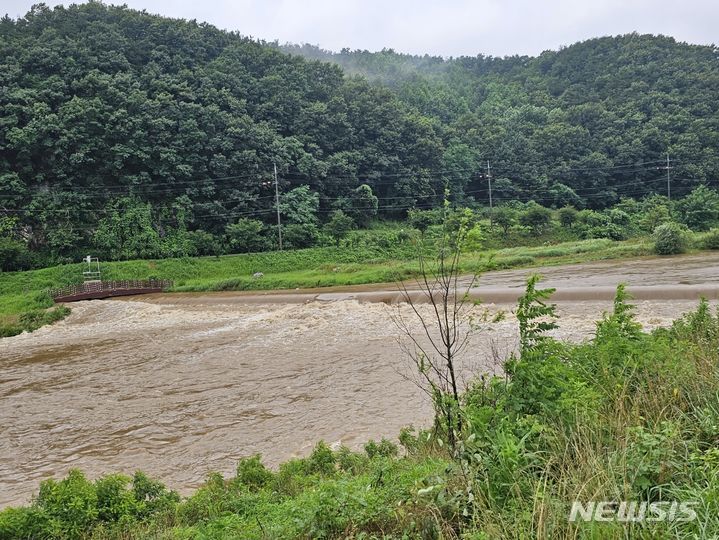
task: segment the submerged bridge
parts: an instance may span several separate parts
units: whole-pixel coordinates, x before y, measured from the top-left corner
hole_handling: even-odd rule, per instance
[[[87,281],[82,283],[61,288],[53,289],[49,291],[51,296],[55,302],[69,302],[92,299],[98,299],[122,296],[155,293],[161,292],[172,286],[173,282],[169,280],[136,280],[102,281]]]

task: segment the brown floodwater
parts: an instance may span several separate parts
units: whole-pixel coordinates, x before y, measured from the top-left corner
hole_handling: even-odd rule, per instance
[[[35,332],[0,340],[0,507],[28,502],[42,479],[62,476],[71,468],[80,468],[93,477],[112,472],[132,473],[139,468],[184,493],[198,486],[210,470],[231,474],[238,458],[259,452],[272,467],[291,457],[307,454],[319,439],[358,448],[370,438],[394,437],[405,424],[424,425],[431,421],[431,407],[426,397],[407,377],[412,371],[398,344],[392,315],[398,312],[413,322],[408,306],[398,303],[395,290],[373,286],[340,290],[248,295],[239,293],[156,295],[120,300],[78,302],[68,319]],[[716,292],[719,282],[719,256],[701,256],[600,263],[540,269],[548,285],[559,288],[561,321],[556,336],[577,341],[591,337],[595,320],[610,307],[611,289],[621,280],[636,289],[639,320],[648,328],[664,325],[696,305],[697,294]],[[516,322],[511,316],[475,335],[463,360],[465,379],[473,373],[497,370],[496,355],[507,355],[516,345]],[[490,310],[508,309],[529,270],[485,274],[476,294],[487,302]]]

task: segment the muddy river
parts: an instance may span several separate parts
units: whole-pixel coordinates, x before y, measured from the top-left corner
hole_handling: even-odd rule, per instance
[[[411,367],[397,343],[398,331],[391,319],[397,311],[415,324],[407,305],[395,304],[395,290],[373,286],[348,290],[302,291],[291,294],[177,294],[75,303],[68,319],[32,333],[0,340],[0,506],[28,502],[42,479],[64,475],[70,468],[80,468],[93,477],[110,472],[132,473],[139,468],[184,493],[199,485],[209,471],[233,472],[237,458],[259,452],[269,466],[309,452],[317,440],[359,448],[368,438],[393,437],[407,424],[426,425],[431,419],[431,406],[423,393],[406,377]],[[620,280],[636,287],[639,320],[648,328],[666,324],[695,305],[699,293],[715,298],[719,287],[719,255],[703,256],[611,262],[541,269],[547,283],[565,295],[559,303],[560,326],[555,335],[580,341],[592,335],[595,320],[610,306],[611,290]],[[516,345],[516,321],[511,317],[475,335],[463,360],[465,375],[497,369],[496,355],[508,354]],[[490,310],[508,310],[529,270],[487,273],[478,292]]]

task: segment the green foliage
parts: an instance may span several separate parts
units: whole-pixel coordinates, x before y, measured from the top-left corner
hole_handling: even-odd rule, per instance
[[[281,213],[286,223],[307,226],[316,226],[318,222],[317,214],[319,207],[319,196],[317,192],[312,192],[306,184],[293,189],[282,196],[280,207]]]
[[[654,251],[660,255],[671,255],[683,253],[687,250],[688,244],[688,236],[686,230],[680,224],[669,222],[658,226],[654,231],[653,237],[654,241]]]
[[[371,187],[365,183],[354,189],[349,200],[351,207],[348,213],[359,227],[367,227],[372,219],[378,214],[378,198],[374,195]]]
[[[252,489],[259,489],[271,482],[273,478],[273,474],[265,468],[261,461],[261,455],[257,454],[251,457],[242,459],[238,462],[237,469],[237,473],[236,477],[238,482]]]
[[[639,208],[639,217],[638,222],[639,226],[643,231],[651,233],[659,226],[672,221],[670,205],[668,199],[662,196],[655,196],[644,199]]]
[[[128,197],[118,199],[110,203],[107,208],[109,216],[101,219],[94,236],[94,244],[108,257],[114,259],[149,258],[161,254],[160,237],[152,224],[151,205],[132,198]]]
[[[364,445],[365,452],[370,459],[378,456],[388,458],[396,457],[398,453],[398,448],[393,442],[387,439],[383,438],[380,442],[370,441]]]
[[[703,238],[701,242],[701,248],[709,250],[715,250],[719,249],[719,228],[714,228],[709,231]]]
[[[305,224],[291,223],[292,224],[282,226],[283,246],[289,249],[301,249],[311,247],[318,243],[319,231],[316,225],[309,223]]]
[[[705,185],[700,185],[693,190],[685,197],[676,204],[679,214],[681,222],[694,231],[705,231],[717,225],[719,221],[719,194]]]
[[[408,213],[408,220],[410,225],[424,234],[431,225],[439,225],[442,221],[442,217],[441,213],[435,210],[425,210],[411,209]]]
[[[223,251],[223,247],[220,239],[211,233],[201,230],[196,230],[187,232],[187,238],[192,247],[191,250],[193,255],[205,256],[210,255],[220,255]]]
[[[627,238],[631,232],[629,214],[618,208],[614,208],[608,211],[600,212],[589,210],[583,210],[577,213],[577,225],[576,227],[583,238],[608,238],[614,240],[622,240]]]
[[[52,324],[66,317],[71,312],[70,308],[63,306],[58,306],[54,308],[46,310],[38,309],[21,312],[17,317],[16,321],[6,324],[0,323],[0,337],[7,337],[19,334],[23,332],[31,332],[45,325]],[[48,303],[52,303],[50,299]]]
[[[26,270],[30,268],[33,263],[31,255],[26,245],[21,241],[10,238],[0,236],[0,271]]]
[[[331,449],[321,440],[315,447],[308,459],[308,472],[317,473],[327,475],[331,474],[335,471],[336,459]]]
[[[550,226],[552,214],[550,210],[536,203],[533,202],[528,204],[525,210],[520,213],[519,220],[522,225],[530,228],[534,234],[540,234]]]
[[[597,324],[596,339],[599,342],[608,342],[619,339],[638,339],[641,331],[641,325],[634,320],[634,306],[628,303],[631,298],[623,283],[618,285],[613,304],[613,311],[611,315],[605,314],[604,318]]]
[[[482,228],[479,224],[475,224],[472,228],[468,230],[464,236],[461,248],[463,251],[476,252],[481,250],[485,244],[485,234]]]
[[[576,222],[578,218],[578,213],[577,209],[571,206],[566,206],[559,209],[557,213],[559,221],[562,226],[567,228],[571,228]]]
[[[509,230],[517,221],[516,216],[517,214],[515,210],[507,206],[501,206],[494,209],[492,216],[492,220],[501,228],[505,236],[508,234]]]
[[[235,223],[228,225],[225,229],[226,238],[230,248],[234,252],[238,252],[242,253],[263,251],[267,247],[268,243],[265,233],[266,228],[262,221],[248,218],[241,218]]]
[[[6,262],[12,269],[73,260],[89,251],[115,258],[217,254],[223,250],[190,233],[201,230],[218,237],[241,216],[272,225],[274,206],[274,163],[278,173],[281,208],[286,224],[309,225],[333,209],[341,209],[363,227],[373,218],[397,218],[409,208],[439,208],[447,186],[451,205],[471,206],[488,204],[478,148],[503,172],[492,184],[497,206],[538,197],[549,206],[604,209],[625,195],[647,196],[661,187],[656,175],[667,148],[672,149],[672,175],[680,180],[672,186],[675,199],[714,181],[719,173],[712,128],[719,76],[712,47],[681,44],[668,37],[631,34],[590,40],[534,57],[467,57],[451,59],[400,54],[391,50],[326,52],[310,46],[286,46],[256,41],[201,23],[170,19],[98,2],[54,8],[38,6],[19,19],[2,20],[3,93],[0,110],[7,121],[0,128],[0,195],[7,215],[19,217],[12,229],[23,232],[22,242],[38,259]],[[710,228],[717,204],[699,190],[685,206],[678,205],[678,218],[694,227]],[[648,233],[671,216],[668,203],[644,211],[643,230]]]
[[[47,538],[69,540],[89,538],[94,530],[105,531],[117,531],[174,508],[179,501],[179,497],[159,483],[138,472],[132,479],[121,475],[105,476],[91,483],[79,470],[71,470],[66,478],[59,481],[47,480],[41,483],[39,494],[30,507],[20,510],[7,510],[0,512],[0,538]]]
[[[340,210],[336,210],[331,215],[330,219],[325,225],[325,230],[335,241],[336,245],[339,245],[341,239],[342,239],[354,228],[354,222],[350,216],[348,216]]]
[[[516,314],[519,324],[520,343],[521,351],[527,351],[536,347],[548,339],[545,333],[558,327],[553,320],[556,316],[555,311],[557,307],[553,304],[547,304],[546,302],[556,290],[552,288],[539,289],[535,288],[541,277],[538,275],[532,275],[527,281],[525,292],[519,299]]]

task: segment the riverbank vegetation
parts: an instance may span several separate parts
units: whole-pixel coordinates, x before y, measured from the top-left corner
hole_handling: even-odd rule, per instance
[[[460,269],[466,273],[552,264],[562,264],[657,254],[668,255],[694,250],[719,249],[719,195],[706,187],[699,187],[684,198],[672,201],[658,195],[639,200],[627,199],[606,211],[578,210],[570,206],[552,210],[533,203],[514,202],[494,209],[448,207],[429,210],[411,210],[404,221],[370,220],[363,229],[352,229],[329,235],[316,247],[267,252],[102,262],[102,278],[110,280],[161,278],[174,280],[174,291],[217,291],[287,289],[391,282],[415,276],[418,270],[416,259],[421,245],[430,250],[435,249],[445,222],[454,229],[461,223],[470,228],[463,249]],[[0,273],[0,335],[12,335],[37,328],[37,321],[54,320],[60,311],[47,316],[44,311],[53,305],[46,290],[79,282],[82,275],[81,264],[65,264],[42,269]],[[252,244],[254,236],[245,237],[246,246]],[[227,245],[239,246],[228,237]]]
[[[520,303],[521,350],[504,364],[504,374],[493,377],[478,375],[462,393],[456,409],[462,419],[454,446],[449,444],[442,418],[429,430],[406,429],[399,436],[400,447],[389,441],[369,442],[360,453],[319,443],[309,457],[284,462],[277,471],[267,470],[256,455],[241,460],[233,477],[210,474],[205,485],[185,499],[139,472],[132,477],[110,475],[91,481],[75,470],[65,479],[44,481],[32,505],[0,511],[0,538],[118,539],[145,538],[187,539],[348,538],[627,538],[707,538],[718,534],[719,463],[716,450],[719,439],[719,376],[719,317],[705,302],[667,328],[645,333],[633,319],[631,302],[620,286],[612,311],[599,321],[592,340],[575,345],[552,339],[541,321],[562,325],[533,283]],[[648,510],[641,518],[638,504],[629,521],[568,521],[573,501],[633,501],[665,504],[665,520]],[[676,510],[668,518],[672,502],[687,503],[696,516]]]

